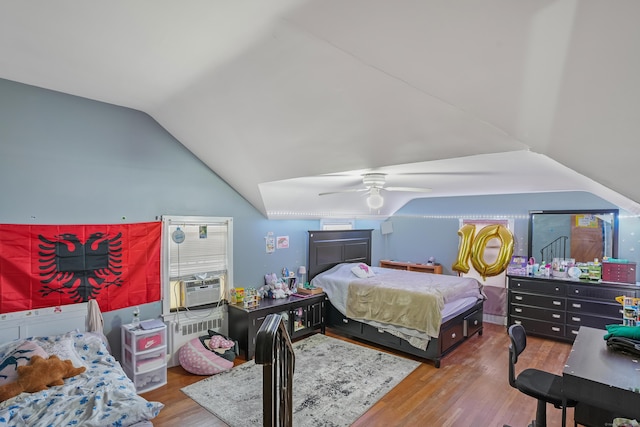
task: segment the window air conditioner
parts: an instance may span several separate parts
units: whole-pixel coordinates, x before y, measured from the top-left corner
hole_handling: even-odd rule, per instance
[[[203,305],[217,303],[220,299],[220,277],[212,277],[214,278],[202,279],[195,279],[183,280],[181,283],[181,305],[186,308],[190,308]]]

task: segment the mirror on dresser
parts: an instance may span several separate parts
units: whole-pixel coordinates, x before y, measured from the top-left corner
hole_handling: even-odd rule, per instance
[[[566,259],[573,259],[577,262],[588,262],[597,259],[601,261],[603,257],[616,258],[618,242],[618,209],[602,209],[598,210],[547,210],[529,211],[528,256],[535,258],[537,262],[551,262],[553,258]]]

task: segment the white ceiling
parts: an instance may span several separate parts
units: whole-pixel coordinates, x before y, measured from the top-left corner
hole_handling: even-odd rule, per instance
[[[321,216],[390,215],[412,198],[575,190],[591,192],[634,213],[640,213],[637,164],[640,157],[640,24],[640,3],[636,0],[521,0],[224,0],[111,0],[107,2],[87,2],[83,0],[0,0],[0,77],[11,80],[137,109],[149,114],[268,218],[313,218]],[[362,172],[385,171],[390,186],[431,187],[432,193],[384,193],[385,204],[380,211],[370,212],[361,192],[318,197],[318,193],[358,186]],[[394,175],[398,173],[429,172],[425,175]]]

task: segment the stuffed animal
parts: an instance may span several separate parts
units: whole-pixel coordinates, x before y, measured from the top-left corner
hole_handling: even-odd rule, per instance
[[[82,373],[86,371],[86,367],[75,368],[70,360],[60,360],[58,356],[52,354],[47,360],[35,354],[31,359],[30,365],[18,366],[17,370],[18,374],[17,381],[0,386],[0,401],[4,401],[16,396],[23,392],[27,392],[31,393],[44,390],[49,386],[61,385],[65,384],[63,380]]]
[[[275,289],[272,289],[272,297],[277,299],[282,298],[286,298],[287,294],[284,288],[283,289],[284,286],[282,282],[278,281],[273,285]]]

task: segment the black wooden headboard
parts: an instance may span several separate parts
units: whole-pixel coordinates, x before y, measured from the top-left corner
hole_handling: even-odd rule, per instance
[[[309,231],[309,263],[308,276],[309,280],[313,279],[316,275],[325,271],[342,262],[361,262],[371,265],[371,243],[372,229],[364,230],[348,230],[326,231]]]

